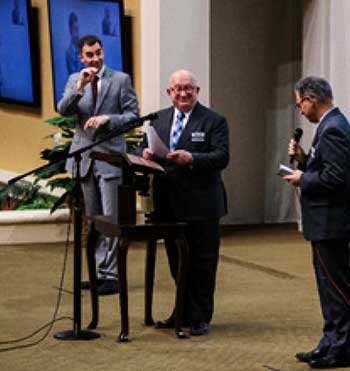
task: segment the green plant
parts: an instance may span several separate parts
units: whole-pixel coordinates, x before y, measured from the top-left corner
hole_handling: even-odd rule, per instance
[[[60,132],[49,136],[56,141],[55,145],[51,148],[44,149],[40,154],[40,158],[47,161],[49,163],[54,162],[52,165],[40,170],[35,173],[36,177],[34,184],[36,184],[41,180],[48,180],[46,184],[52,190],[56,188],[62,188],[70,192],[74,187],[75,181],[69,176],[61,176],[67,173],[65,169],[65,158],[68,154],[71,143],[71,139],[74,134],[74,130],[76,123],[76,116],[67,117],[59,116],[46,120],[45,122],[60,129]],[[62,142],[61,138],[66,140]]]
[[[140,129],[136,128],[137,129],[134,129],[128,133],[125,134],[125,136],[127,147],[127,152],[130,153],[134,151],[140,144],[143,138],[143,133]]]
[[[53,208],[57,201],[57,197],[52,196],[44,194],[37,192],[37,194],[32,198],[26,199],[18,208],[17,206],[17,210],[24,210],[43,209],[53,209]]]
[[[32,199],[37,194],[39,187],[37,186],[33,186],[30,182],[21,181],[4,187],[0,190],[0,210],[13,210],[17,208],[22,204],[28,199]]]
[[[73,136],[77,118],[76,116],[64,117],[66,116],[58,116],[44,121],[47,123],[58,128],[60,131],[49,136],[56,142],[52,148],[47,148],[40,152],[40,158],[52,164],[35,172],[35,180],[33,186],[37,185],[39,181],[46,180],[46,186],[52,190],[57,188],[61,188],[65,190],[65,193],[55,202],[51,208],[51,213],[66,202],[70,203],[71,192],[75,185],[75,180],[68,175],[65,169],[65,159],[69,152],[71,144],[71,140]],[[34,208],[41,204],[37,199],[32,206]]]
[[[74,187],[75,181],[70,176],[66,175],[65,166],[65,156],[68,154],[74,132],[76,121],[76,117],[63,117],[59,116],[46,120],[47,123],[58,128],[59,132],[49,136],[55,141],[54,147],[44,149],[40,154],[41,158],[49,163],[53,161],[52,165],[43,168],[34,173],[35,178],[33,184],[25,181],[19,181],[3,188],[0,192],[0,200],[1,210],[17,209],[26,210],[31,209],[50,208],[52,212],[66,202],[71,191]],[[38,183],[42,180],[46,181],[46,186],[52,190],[56,188],[62,188],[67,191],[59,198],[41,193],[40,192],[41,187]]]

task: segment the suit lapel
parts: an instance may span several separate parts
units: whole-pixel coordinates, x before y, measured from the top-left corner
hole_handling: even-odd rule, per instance
[[[182,133],[177,144],[176,148],[181,148],[185,147],[187,142],[191,141],[191,137],[193,130],[196,126],[201,116],[201,107],[200,103],[197,103],[193,110],[185,127],[185,128]]]
[[[106,68],[101,79],[101,84],[100,89],[97,96],[96,106],[95,107],[94,114],[97,114],[106,96],[109,89],[111,83],[111,79],[109,77],[109,70]],[[91,96],[91,100],[92,102],[92,98]]]
[[[94,113],[93,108],[93,104],[92,87],[90,82],[87,86],[86,86],[84,95],[81,101],[81,104],[84,105],[85,109],[88,110],[90,115],[93,115]]]

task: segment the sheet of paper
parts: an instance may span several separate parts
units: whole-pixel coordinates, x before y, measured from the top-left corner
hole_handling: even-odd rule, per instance
[[[165,158],[169,150],[162,140],[160,138],[155,130],[152,126],[148,125],[146,129],[146,133],[149,147],[155,154],[157,156],[161,158]]]

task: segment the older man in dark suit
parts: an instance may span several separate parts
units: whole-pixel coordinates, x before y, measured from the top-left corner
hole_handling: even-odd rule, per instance
[[[312,123],[319,123],[309,154],[305,154],[300,146],[292,139],[289,145],[289,154],[295,156],[299,163],[299,169],[292,174],[283,178],[301,189],[301,199],[303,230],[305,238],[311,241],[313,254],[313,260],[324,322],[323,335],[317,347],[313,351],[297,353],[296,357],[301,361],[306,362],[313,368],[329,368],[350,365],[350,279],[349,256],[350,224],[350,128],[349,123],[339,109],[333,106],[333,97],[331,88],[326,80],[315,77],[307,77],[296,84],[295,92],[296,98],[296,105],[304,116]]]
[[[58,104],[58,111],[63,115],[78,115],[78,122],[70,151],[77,150],[93,143],[111,130],[122,126],[127,122],[138,117],[138,105],[129,75],[109,69],[104,63],[104,53],[101,40],[92,34],[79,39],[80,58],[86,67],[79,72],[70,75],[62,98]],[[118,191],[118,186],[121,182],[121,169],[102,161],[93,161],[90,157],[91,150],[82,153],[81,169],[82,187],[87,215],[92,216],[97,214],[112,215],[116,220],[118,209],[117,199]],[[118,290],[117,282],[116,257],[116,240],[101,236],[96,247],[96,258],[99,288],[97,292],[101,295],[116,294]],[[123,136],[117,136],[93,148],[101,152],[126,151],[126,144]],[[67,163],[67,170],[75,173],[74,162],[70,158]]]
[[[174,106],[160,111],[157,118],[153,123],[154,128],[162,140],[171,149],[165,159],[161,160],[149,147],[146,140],[143,144],[143,158],[160,161],[167,168],[167,175],[155,177],[154,182],[154,197],[155,217],[161,220],[174,221],[188,221],[189,227],[186,236],[190,251],[189,275],[184,317],[184,325],[191,325],[190,334],[195,335],[207,334],[214,309],[214,295],[219,246],[219,218],[225,214],[227,209],[225,189],[221,176],[221,171],[228,165],[229,157],[229,149],[228,126],[225,118],[202,105],[198,101],[199,88],[193,74],[185,70],[180,70],[171,75],[167,92]],[[174,241],[165,240],[171,274],[175,280],[179,261]],[[169,328],[174,327],[174,313],[167,319],[156,323],[156,328]]]

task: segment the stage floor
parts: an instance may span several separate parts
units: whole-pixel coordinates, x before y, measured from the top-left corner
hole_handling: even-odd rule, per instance
[[[128,255],[130,331],[130,342],[123,344],[115,343],[119,330],[119,318],[118,295],[102,297],[100,301],[100,323],[97,330],[101,335],[100,339],[89,341],[60,341],[53,338],[55,332],[73,328],[69,319],[57,322],[46,339],[37,346],[0,353],[0,369],[6,371],[23,370],[87,370],[206,370],[289,371],[308,370],[309,366],[297,362],[293,355],[298,351],[311,350],[316,344],[320,335],[322,324],[311,261],[310,246],[294,228],[268,226],[237,230],[223,236],[217,281],[215,314],[209,335],[185,340],[177,340],[170,330],[158,330],[143,326],[144,286],[144,268],[145,250],[141,244],[131,248]],[[7,345],[3,342],[26,336],[51,320],[55,309],[64,255],[64,245],[31,245],[27,246],[0,246],[0,350],[8,347],[19,346],[40,339],[43,332],[26,341]],[[164,319],[171,312],[174,301],[174,290],[168,269],[165,252],[160,244],[157,257],[154,302],[154,319]],[[72,288],[72,247],[70,247],[64,289],[58,316],[72,316],[73,305]],[[90,307],[89,292],[83,292],[83,327],[89,323]],[[86,278],[85,259],[83,273]]]

